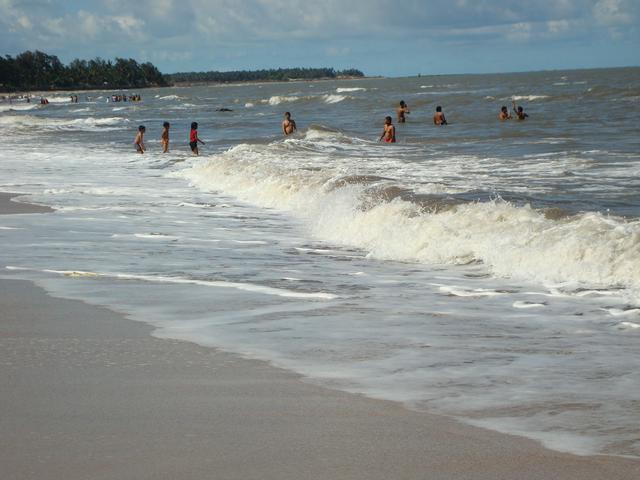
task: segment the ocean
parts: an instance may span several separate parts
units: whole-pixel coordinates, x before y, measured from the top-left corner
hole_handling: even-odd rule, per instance
[[[54,295],[108,307],[154,326],[157,337],[182,339],[255,358],[301,373],[308,381],[377,398],[398,401],[410,408],[450,416],[471,424],[535,439],[553,449],[581,454],[640,455],[640,68],[489,75],[466,75],[182,87],[142,90],[142,102],[109,102],[112,91],[81,92],[76,104],[63,92],[47,93],[49,105],[0,102],[2,191],[23,193],[23,200],[55,207],[53,214],[0,216],[0,276],[33,280]],[[514,99],[530,114],[528,120],[499,122],[496,115]],[[395,118],[398,142],[390,146],[378,142],[386,114]],[[194,157],[188,147],[189,124],[198,121],[202,155]],[[136,155],[133,142],[139,123],[147,126],[147,154]],[[280,126],[284,111],[290,111],[298,126],[298,133],[283,139]],[[160,135],[163,121],[171,122],[171,150],[161,154]],[[406,124],[396,124],[394,109],[404,99],[411,110]],[[450,125],[434,127],[431,116],[440,104]]]

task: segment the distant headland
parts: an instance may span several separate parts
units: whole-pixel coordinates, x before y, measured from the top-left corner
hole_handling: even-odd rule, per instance
[[[332,68],[289,68],[267,69],[250,71],[246,70],[222,72],[218,71],[198,72],[182,72],[166,75],[170,82],[181,84],[188,83],[192,84],[213,83],[261,82],[269,81],[280,82],[284,81],[305,80],[331,79],[344,78],[363,78],[364,75],[362,71],[355,69],[349,69],[338,71]]]
[[[365,75],[357,69],[337,71],[332,68],[286,68],[221,72],[217,71],[164,74],[151,62],[139,63],[133,59],[116,58],[112,61],[99,58],[88,60],[75,59],[65,66],[57,56],[37,51],[26,51],[13,57],[9,55],[0,56],[0,92],[27,91],[111,89],[123,89],[171,86],[176,83],[221,83],[263,81],[314,80],[321,79],[352,78],[361,78]]]

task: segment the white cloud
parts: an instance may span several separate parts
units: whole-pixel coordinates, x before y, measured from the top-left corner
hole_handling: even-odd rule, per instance
[[[509,30],[506,34],[506,38],[511,41],[518,42],[523,42],[528,40],[532,37],[533,27],[531,23],[525,22],[520,22],[522,23],[517,23],[510,26]]]
[[[570,29],[570,22],[567,20],[551,20],[547,22],[547,29],[549,33],[556,34],[564,33]]]
[[[32,24],[28,17],[24,15],[21,15],[17,17],[16,22],[21,28],[28,30],[32,29]]]
[[[466,0],[402,0],[391,4],[386,0],[191,0],[42,0],[27,3],[14,0],[0,0],[0,43],[12,53],[36,48],[72,58],[79,56],[139,56],[145,51],[145,58],[161,60],[165,66],[204,63],[213,67],[228,58],[230,64],[242,64],[232,59],[243,57],[270,56],[269,62],[315,61],[307,52],[313,51],[319,60],[361,58],[365,55],[374,56],[376,47],[402,53],[404,47],[418,45],[425,49],[494,49],[512,42],[519,48],[534,45],[538,48],[565,40],[580,40],[574,44],[588,45],[596,38],[636,40],[640,18],[640,0]],[[192,52],[192,62],[183,55],[185,51]],[[297,56],[292,61],[289,53],[295,51]]]
[[[627,25],[632,23],[631,6],[628,1],[620,0],[598,0],[593,7],[593,15],[598,23],[608,26],[612,26]]]

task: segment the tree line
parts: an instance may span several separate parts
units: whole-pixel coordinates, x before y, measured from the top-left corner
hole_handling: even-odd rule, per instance
[[[159,86],[169,86],[174,82],[203,83],[255,81],[284,81],[296,79],[314,79],[348,77],[365,77],[362,71],[355,69],[349,69],[338,71],[332,68],[284,68],[249,71],[245,70],[224,72],[215,71],[203,72],[186,72],[164,75],[151,62],[139,63],[133,59],[117,58],[113,61],[100,58],[89,60],[76,59],[65,65],[55,56],[37,50],[23,52],[14,57],[8,55],[0,56],[0,91],[19,91],[64,89],[73,90],[108,88],[139,88]]]
[[[251,71],[246,70],[222,72],[218,71],[198,72],[181,72],[167,75],[168,79],[173,82],[202,83],[218,83],[252,81],[284,81],[302,79],[309,80],[327,78],[350,77],[365,77],[362,71],[355,69],[349,69],[337,71],[332,68],[280,68],[278,69],[267,69]]]
[[[67,65],[63,64],[57,56],[44,53],[40,51],[26,51],[14,57],[7,55],[0,58],[0,90],[9,91],[50,90],[61,89],[128,88],[141,88],[155,86],[169,86],[168,80],[153,64],[148,62],[140,64],[134,59],[117,58],[113,61],[97,58],[90,60],[75,59]]]

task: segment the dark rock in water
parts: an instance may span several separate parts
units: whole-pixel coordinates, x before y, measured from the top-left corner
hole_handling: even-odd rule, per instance
[[[233,110],[228,108],[222,107],[224,108],[220,108],[216,109],[216,111],[221,112],[232,112]]]

